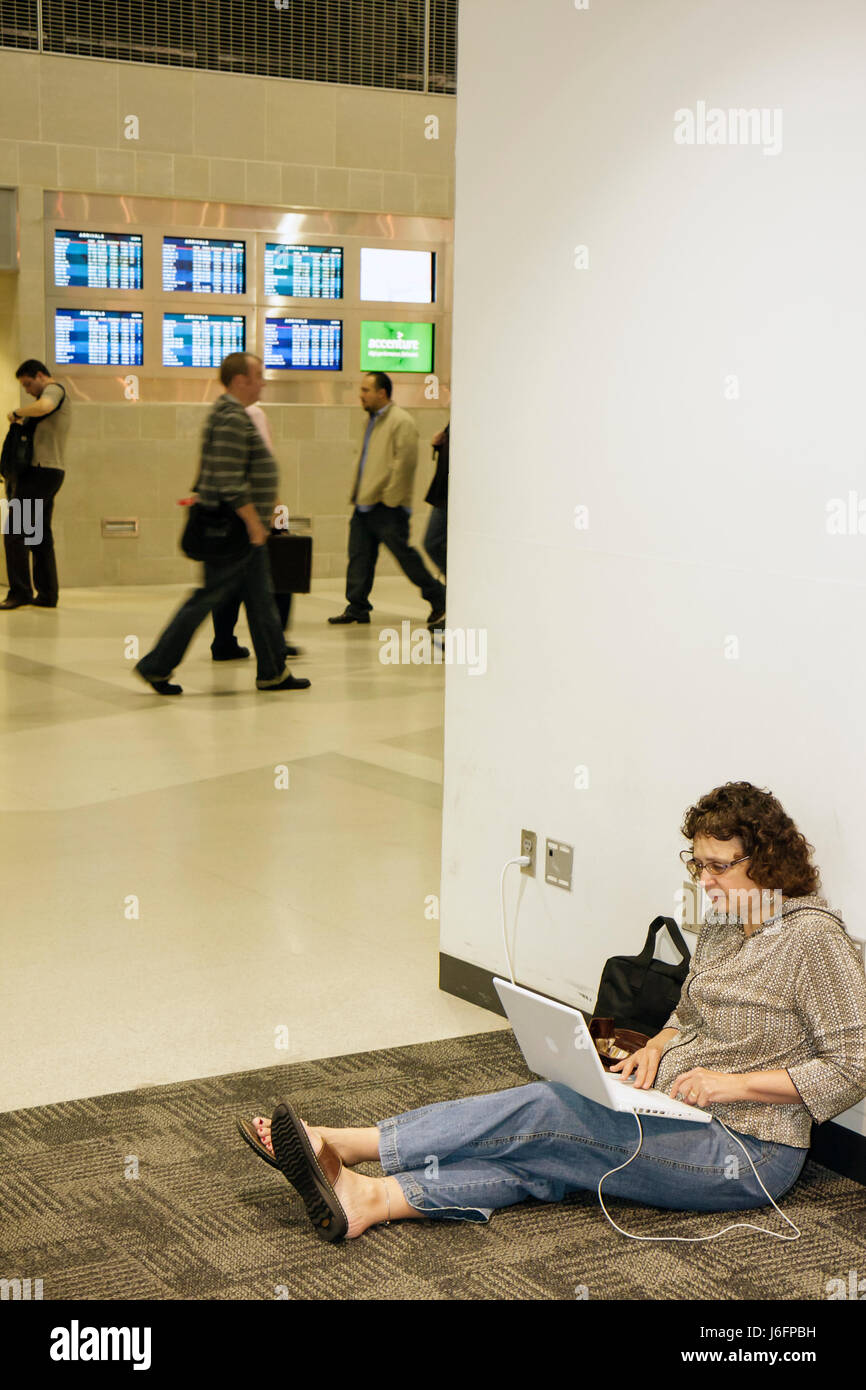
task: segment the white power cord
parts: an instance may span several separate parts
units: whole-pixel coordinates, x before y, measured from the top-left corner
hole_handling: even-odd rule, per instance
[[[506,959],[511,983],[515,984],[512,961],[508,945],[506,926],[506,919],[504,889],[505,876],[508,868],[512,865],[526,866],[532,863],[530,856],[523,855],[508,860],[503,867],[500,879],[500,900],[502,933]]]
[[[622,1164],[610,1170],[601,1177],[598,1184],[598,1197],[603,1212],[614,1229],[628,1238],[641,1241],[659,1241],[700,1242],[715,1239],[729,1231],[740,1228],[753,1230],[781,1240],[792,1241],[800,1238],[801,1232],[778,1206],[764,1185],[742,1141],[719,1119],[719,1123],[733,1140],[742,1148],[759,1184],[773,1207],[795,1233],[774,1232],[765,1227],[749,1222],[736,1222],[715,1233],[695,1237],[675,1236],[653,1236],[635,1235],[624,1230],[611,1217],[605,1206],[601,1191],[603,1182],[610,1176],[628,1166],[640,1153],[643,1141],[643,1131],[640,1119],[636,1112],[631,1112],[637,1123],[639,1135],[639,1144],[634,1154]],[[503,866],[500,878],[500,901],[503,942],[511,984],[515,984],[512,960],[507,937],[504,888],[507,869],[513,865],[526,866],[532,862],[530,857],[525,855],[509,859]]]
[[[722,1120],[718,1120],[729,1136],[739,1144],[746,1156],[758,1182],[771,1204],[787,1224],[791,1227],[795,1234],[776,1232],[750,1222],[737,1222],[727,1226],[718,1232],[707,1235],[691,1237],[679,1236],[654,1236],[636,1235],[623,1230],[612,1218],[606,1208],[601,1193],[602,1185],[606,1178],[626,1167],[640,1154],[643,1140],[643,1131],[639,1116],[632,1112],[638,1126],[639,1142],[637,1150],[626,1162],[604,1174],[600,1179],[598,1185],[598,1196],[601,1207],[610,1224],[620,1233],[628,1238],[641,1241],[663,1241],[696,1242],[712,1240],[734,1229],[751,1229],[785,1241],[797,1240],[801,1234],[800,1230],[780,1209],[764,1185],[745,1147],[737,1135],[731,1132]]]

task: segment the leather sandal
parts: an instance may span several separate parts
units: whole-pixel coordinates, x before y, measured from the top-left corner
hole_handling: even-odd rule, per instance
[[[275,1169],[279,1169],[279,1165],[274,1157],[262,1142],[254,1125],[250,1121],[238,1119],[236,1123],[241,1136],[250,1147],[267,1163]]]
[[[279,1169],[302,1198],[308,1215],[319,1237],[329,1242],[342,1241],[348,1230],[348,1219],[334,1189],[343,1167],[341,1157],[325,1140],[318,1155],[314,1153],[305,1128],[290,1106],[282,1101],[274,1110],[271,1122],[271,1139]]]

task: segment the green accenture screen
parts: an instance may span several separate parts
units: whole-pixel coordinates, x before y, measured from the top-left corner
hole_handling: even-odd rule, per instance
[[[434,324],[424,323],[364,321],[361,325],[361,340],[360,363],[363,371],[408,372],[430,373],[433,369],[433,354]]]

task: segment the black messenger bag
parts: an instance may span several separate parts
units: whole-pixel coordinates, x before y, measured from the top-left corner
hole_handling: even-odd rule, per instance
[[[617,1027],[636,1031],[651,1037],[660,1031],[678,1004],[683,984],[690,968],[690,952],[675,920],[669,917],[657,916],[650,925],[644,948],[636,957],[619,956],[608,959],[602,973],[593,1016],[613,1018]],[[682,957],[680,963],[673,965],[653,957],[657,934],[664,927]]]
[[[32,464],[33,452],[33,430],[29,420],[11,424],[2,445],[0,453],[0,474],[9,484],[13,485],[18,476]]]
[[[227,563],[239,558],[251,548],[246,524],[231,504],[222,500],[216,505],[206,506],[197,500],[189,507],[186,524],[180,538],[180,548],[188,558],[205,563]],[[213,424],[209,423],[208,433],[202,444],[202,465],[213,438]],[[203,476],[200,468],[199,476],[192,488],[195,494]]]

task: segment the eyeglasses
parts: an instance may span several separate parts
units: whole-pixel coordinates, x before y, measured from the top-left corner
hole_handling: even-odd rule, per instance
[[[714,860],[702,861],[695,859],[689,850],[682,850],[679,856],[692,877],[697,880],[705,869],[709,871],[713,877],[721,876],[733,866],[748,861],[751,856],[747,855],[733,861],[726,862]]]

